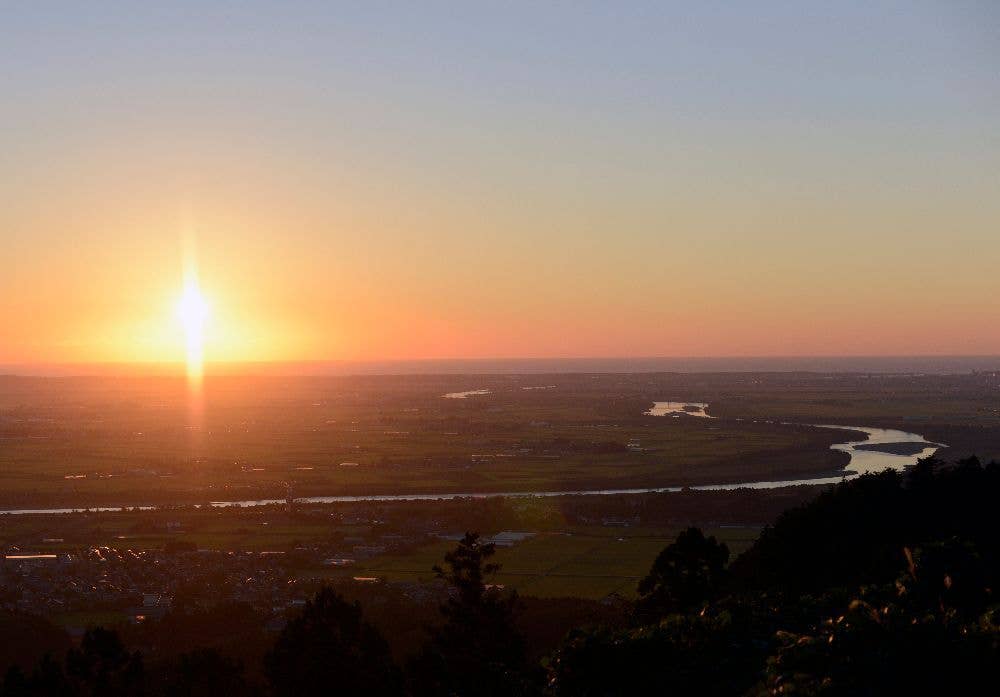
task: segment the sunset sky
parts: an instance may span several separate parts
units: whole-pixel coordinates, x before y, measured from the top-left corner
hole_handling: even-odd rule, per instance
[[[207,361],[599,356],[1000,354],[1000,3],[949,2],[591,3],[169,2],[23,2],[4,5],[0,36],[0,363],[184,360],[186,335],[176,309],[194,268],[207,306],[204,350]]]

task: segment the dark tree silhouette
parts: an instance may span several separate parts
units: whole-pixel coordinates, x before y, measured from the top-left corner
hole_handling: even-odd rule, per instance
[[[752,694],[849,695],[922,694],[984,694],[1000,681],[1000,611],[996,606],[994,589],[1000,586],[1000,520],[994,510],[1000,487],[1000,466],[970,458],[949,466],[931,459],[904,474],[889,471],[841,483],[805,505],[784,513],[737,562],[720,598],[698,591],[714,584],[690,583],[707,569],[709,541],[690,529],[663,553],[641,587],[644,602],[658,612],[637,616],[644,624],[627,630],[586,630],[573,632],[550,662],[550,690],[556,695]],[[675,597],[679,589],[688,587],[687,602]],[[724,569],[723,555],[712,566]],[[699,595],[711,601],[691,603]]]
[[[734,625],[734,612],[717,614],[673,614],[653,625],[620,630],[599,629],[571,631],[549,663],[549,692],[556,697],[633,697],[669,695],[726,696],[739,695],[754,684],[763,656],[746,639],[744,628]]]
[[[991,587],[996,588],[1000,566],[1000,518],[995,514],[997,494],[1000,489],[1000,465],[994,463],[984,466],[975,458],[968,458],[951,466],[930,457],[905,474],[887,470],[843,483],[817,497],[814,501],[782,513],[774,525],[766,528],[750,550],[741,555],[730,568],[738,586],[763,590],[816,594],[835,587],[850,589],[861,584],[892,582],[905,562],[903,550],[954,538],[974,545],[986,568],[995,570]]]
[[[778,631],[772,655],[766,661],[765,677],[752,694],[762,697],[777,694],[840,696],[868,695],[993,694],[1000,679],[1000,626],[995,608],[979,615],[989,602],[989,589],[982,588],[982,578],[966,572],[979,563],[972,551],[949,545],[934,545],[931,550],[906,551],[907,568],[894,585],[861,588],[842,608],[799,631]],[[948,603],[955,600],[966,605],[964,614]],[[948,569],[959,569],[959,580],[953,581]],[[980,612],[971,612],[974,603]]]
[[[478,607],[491,600],[495,600],[495,596],[486,586],[485,580],[500,570],[501,566],[497,563],[485,561],[495,554],[495,544],[480,542],[478,534],[467,532],[454,551],[446,553],[444,559],[448,569],[435,565],[432,569],[438,578],[444,580],[457,594],[449,599],[448,605],[442,610],[446,617],[450,617],[452,609],[459,608]]]
[[[168,672],[162,686],[162,694],[166,697],[208,697],[241,696],[254,694],[244,678],[243,665],[213,649],[196,649],[180,656]]]
[[[299,697],[330,694],[378,696],[399,695],[402,687],[399,671],[392,660],[388,644],[375,628],[363,620],[359,603],[349,603],[330,588],[323,588],[307,603],[302,613],[290,621],[265,659],[265,667],[273,694],[279,697]]]
[[[0,611],[0,671],[6,671],[13,666],[19,666],[22,676],[27,676],[45,654],[62,657],[71,645],[70,637],[65,631],[40,616],[14,611]]]
[[[49,655],[45,654],[29,676],[15,666],[7,674],[3,687],[3,697],[59,697],[78,694],[70,684],[67,679],[61,665]]]
[[[433,567],[439,578],[447,583],[450,597],[441,607],[444,625],[431,629],[431,639],[411,666],[411,677],[414,692],[419,695],[503,696],[532,694],[537,691],[536,676],[527,662],[525,643],[513,623],[518,602],[515,594],[505,595],[497,588],[486,583],[487,578],[499,571],[500,565],[489,560],[495,553],[495,545],[482,543],[477,533],[467,533],[455,549],[445,555],[445,567]]]
[[[176,658],[194,648],[213,649],[224,655],[238,660],[247,666],[256,665],[273,643],[273,637],[266,634],[264,628],[267,617],[266,613],[246,603],[226,602],[203,608],[196,605],[175,605],[159,620],[148,619],[129,633],[138,645],[149,647],[150,654],[163,658]]]
[[[79,648],[70,649],[66,656],[66,676],[71,686],[70,693],[86,697],[126,697],[143,694],[144,682],[144,668],[140,653],[128,653],[116,631],[98,627],[87,630],[83,637]]]
[[[30,684],[24,672],[20,666],[15,664],[10,666],[5,675],[0,693],[4,697],[27,697],[31,695]]]
[[[637,608],[642,617],[651,618],[691,609],[713,598],[721,588],[725,578],[729,552],[727,545],[718,543],[714,536],[706,538],[699,528],[691,527],[679,534],[675,542],[665,548],[656,558],[648,575],[638,584],[639,597]]]

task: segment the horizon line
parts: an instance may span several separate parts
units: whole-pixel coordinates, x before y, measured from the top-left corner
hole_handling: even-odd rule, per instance
[[[306,377],[311,376],[472,374],[489,375],[518,374],[517,366],[527,373],[574,373],[739,372],[892,373],[932,372],[941,374],[1000,369],[1000,354],[764,354],[760,355],[737,354],[702,356],[591,356],[420,358],[404,359],[305,359],[238,361],[206,361],[207,377],[264,376]],[[184,374],[184,361],[51,361],[0,363],[0,377],[135,377],[174,377]],[[897,366],[895,371],[855,365],[852,371],[845,365],[821,365],[863,361],[912,363],[925,365]],[[463,366],[493,367],[493,370],[467,372],[457,369]],[[772,364],[778,362],[798,365],[755,367],[753,363]],[[726,363],[743,365],[700,367],[696,364]],[[980,362],[996,362],[995,366],[971,365]],[[591,369],[566,370],[572,366],[581,368],[590,363]],[[290,373],[275,372],[288,368],[294,369]],[[969,365],[949,365],[950,361]],[[245,373],[240,370],[264,371]]]

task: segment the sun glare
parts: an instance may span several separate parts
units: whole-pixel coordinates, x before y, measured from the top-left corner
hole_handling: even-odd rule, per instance
[[[192,384],[199,385],[203,376],[204,366],[204,328],[209,315],[209,307],[201,292],[196,278],[190,278],[185,283],[184,291],[177,305],[177,315],[185,333],[186,347],[186,363],[188,379]]]

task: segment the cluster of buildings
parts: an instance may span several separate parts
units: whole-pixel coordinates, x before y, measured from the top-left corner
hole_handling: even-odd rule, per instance
[[[4,556],[0,569],[0,608],[46,615],[70,613],[116,612],[137,622],[164,614],[171,606],[179,603],[207,605],[228,601],[246,602],[262,607],[281,609],[303,602],[310,591],[275,553],[200,551],[168,553],[160,551],[123,549],[110,547],[93,547],[77,553],[30,555],[13,552]]]
[[[136,623],[164,615],[171,607],[208,607],[227,602],[246,603],[278,615],[305,602],[329,575],[322,569],[344,572],[336,577],[365,584],[377,581],[352,568],[359,562],[388,553],[399,552],[424,542],[424,535],[386,533],[379,535],[344,535],[335,542],[278,551],[226,551],[198,549],[193,545],[167,545],[165,549],[138,549],[110,546],[93,546],[70,552],[28,554],[13,546],[0,551],[0,610],[11,610],[47,616],[102,613],[112,613]],[[178,532],[180,524],[167,523],[167,531]]]

